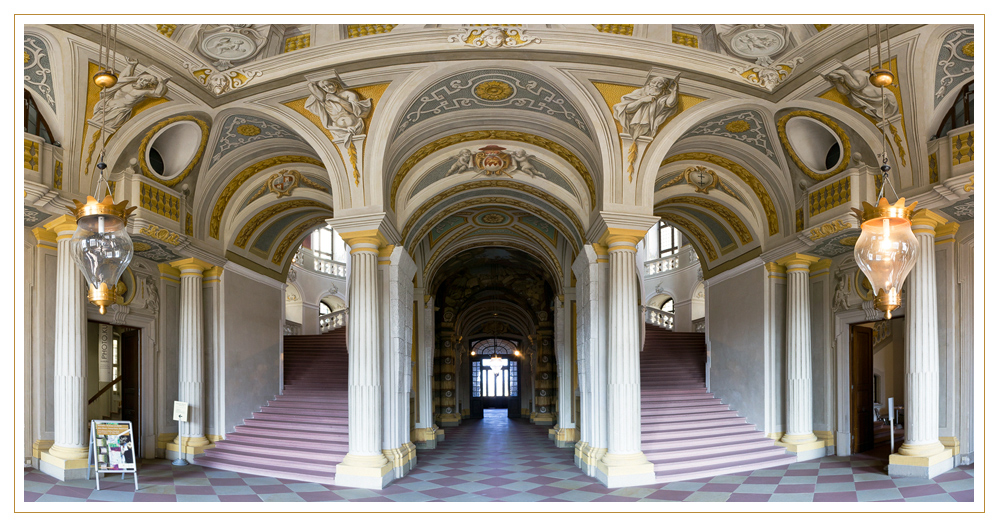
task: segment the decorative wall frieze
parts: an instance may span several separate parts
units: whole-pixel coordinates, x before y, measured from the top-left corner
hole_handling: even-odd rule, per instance
[[[138,233],[162,241],[174,246],[178,246],[184,241],[184,237],[180,234],[154,224],[147,224],[139,229]]]
[[[840,219],[837,219],[833,221],[811,229],[808,235],[810,240],[815,241],[826,237],[846,229],[854,229],[855,227],[848,222]]]

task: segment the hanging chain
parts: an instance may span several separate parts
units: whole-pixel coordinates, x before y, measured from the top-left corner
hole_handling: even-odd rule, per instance
[[[99,71],[113,71],[112,64],[116,55],[117,39],[117,24],[105,25],[101,24],[101,33],[100,48],[98,53]],[[107,166],[104,161],[108,137],[106,133],[107,102],[105,98],[106,88],[101,87],[102,114],[101,133],[101,150],[97,167],[99,171],[99,176],[95,186],[94,196],[96,200],[102,181],[109,197],[114,195],[104,171]]]

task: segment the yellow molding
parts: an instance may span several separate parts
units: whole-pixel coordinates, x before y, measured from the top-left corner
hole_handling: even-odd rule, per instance
[[[179,282],[180,270],[167,263],[161,263],[157,265],[162,278]]]
[[[937,238],[948,237],[954,237],[960,229],[960,225],[955,222],[948,222],[938,226],[935,230],[935,234]]]
[[[196,270],[200,272],[211,269],[214,265],[194,257],[187,258],[169,262],[169,265],[183,272]]]
[[[899,465],[921,467],[931,467],[952,457],[952,449],[946,449],[933,455],[925,456],[909,456],[897,454],[890,454],[889,461],[890,465]]]
[[[938,226],[947,224],[947,219],[940,215],[928,209],[920,209],[911,214],[911,223],[913,226],[927,226],[932,230],[936,230]],[[928,229],[919,229],[914,227],[913,232],[928,232]]]
[[[156,182],[169,187],[173,187],[185,179],[199,162],[204,153],[209,134],[209,128],[206,122],[189,115],[178,115],[160,122],[148,131],[140,143],[139,152],[146,152],[148,144],[159,131],[171,124],[184,121],[193,122],[201,129],[201,138],[197,152],[184,169],[176,177],[164,179],[155,174],[147,165],[145,156],[139,156],[140,168],[142,174]]]
[[[46,223],[43,227],[57,235],[57,239],[64,239],[72,237],[77,227],[75,216],[68,215],[62,215]]]
[[[939,441],[945,446],[945,448],[951,452],[952,456],[956,456],[960,454],[960,443],[958,437],[939,437]]]
[[[836,446],[835,436],[832,431],[814,431],[814,435],[816,435],[818,439],[824,441],[827,447]]]
[[[41,458],[41,453],[49,450],[54,444],[54,440],[35,440],[32,445],[32,457],[36,459]]]
[[[815,263],[810,266],[810,271],[815,272],[824,270],[828,271],[832,264],[832,260],[827,258],[822,258]]]
[[[346,244],[352,247],[357,244],[372,244],[376,246],[380,249],[388,245],[388,240],[382,232],[378,229],[372,229],[349,232],[338,232]],[[367,251],[374,251],[370,249],[364,249]],[[354,254],[354,248],[350,253]]]
[[[784,266],[787,271],[788,266],[797,264],[802,265],[811,266],[821,260],[821,258],[810,255],[798,253],[794,253],[776,260],[776,264]]]
[[[608,247],[604,244],[599,243],[595,243],[591,245],[598,256],[608,256]]]
[[[786,268],[783,266],[774,262],[765,262],[765,268],[769,273],[784,274],[786,273]]]
[[[645,237],[647,231],[619,228],[609,228],[600,236],[598,243],[609,248],[611,244],[618,242],[626,242],[632,245],[634,251],[634,246]]]
[[[223,275],[224,268],[217,266],[213,266],[213,267],[205,271],[203,275],[205,279],[214,278],[221,278],[222,273]]]
[[[43,227],[37,227],[32,229],[32,231],[39,245],[49,246],[54,248],[57,247],[57,237],[56,233]]]

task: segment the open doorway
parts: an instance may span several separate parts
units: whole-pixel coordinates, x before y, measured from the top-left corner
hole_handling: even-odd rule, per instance
[[[133,327],[106,324],[88,321],[88,389],[87,414],[88,420],[114,420],[131,421],[134,433],[135,453],[142,453],[141,408],[141,330]]]
[[[899,446],[904,436],[905,428],[904,385],[904,347],[905,321],[903,317],[896,317],[892,319],[851,325],[850,360],[851,450],[853,454],[885,449],[888,454],[891,438],[895,438],[895,446]]]
[[[484,414],[484,409],[507,409],[508,418],[519,418],[521,414],[520,375],[520,356],[516,344],[506,339],[487,339],[473,345],[470,364],[470,417],[481,419]]]

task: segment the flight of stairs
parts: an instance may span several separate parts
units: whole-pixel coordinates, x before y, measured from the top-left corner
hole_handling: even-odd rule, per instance
[[[797,457],[788,454],[746,420],[706,389],[705,378],[705,363],[706,359],[705,334],[672,332],[647,323],[645,343],[640,356],[641,388],[641,421],[642,451],[654,466],[657,482],[666,483],[741,472],[794,463]]]
[[[284,336],[284,391],[256,412],[212,448],[193,459],[198,465],[243,473],[329,484],[334,484],[336,465],[343,460],[348,448],[348,421],[347,392],[348,360],[345,327],[320,335]]]

